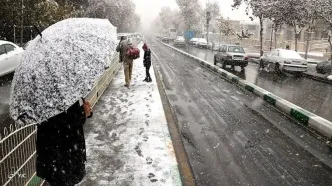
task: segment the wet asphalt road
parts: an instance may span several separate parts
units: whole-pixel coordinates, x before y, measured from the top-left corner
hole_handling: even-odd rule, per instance
[[[248,81],[257,85],[262,88],[271,92],[295,104],[320,116],[331,121],[332,121],[332,85],[321,82],[303,77],[297,77],[291,74],[286,74],[280,75],[259,70],[259,64],[249,63],[249,64],[242,73],[240,68],[236,66],[235,70],[231,70],[229,65],[226,68],[226,70]],[[193,47],[188,47],[184,48],[178,48],[200,58],[205,60],[213,64],[213,58],[215,52],[209,50],[201,49]],[[315,72],[315,64],[308,64],[308,71]]]
[[[201,67],[193,60],[176,53],[152,38],[149,42],[152,49],[152,58],[155,68],[159,69],[166,88],[166,93],[174,110],[180,133],[198,185],[203,186],[232,185],[325,185],[332,185],[332,157],[328,147],[300,128],[293,122],[276,111],[260,99],[251,94],[247,94],[210,71]]]
[[[2,77],[0,77],[0,133],[3,134],[3,129],[4,127],[8,127],[10,124],[14,124],[14,121],[10,118],[9,113],[9,104],[10,94],[11,84],[13,77],[13,73]]]

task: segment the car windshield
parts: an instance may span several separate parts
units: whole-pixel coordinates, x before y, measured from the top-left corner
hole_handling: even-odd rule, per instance
[[[199,42],[206,43],[207,43],[207,40],[205,38],[201,38],[200,40],[199,38]]]
[[[298,52],[290,50],[280,50],[279,53],[280,56],[284,58],[299,59],[303,59]]]
[[[238,46],[229,46],[228,48],[228,52],[235,53],[245,53],[244,49],[242,47]]]

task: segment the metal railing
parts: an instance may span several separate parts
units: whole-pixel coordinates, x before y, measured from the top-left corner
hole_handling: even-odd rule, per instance
[[[23,126],[16,124],[4,129],[3,136],[0,132],[0,186],[38,186],[43,185],[44,181],[36,176],[36,171],[35,167],[36,161],[36,148],[35,143],[36,139],[37,125],[33,124]],[[92,90],[85,98],[90,101],[93,106],[97,103],[98,100],[114,77],[121,66],[119,62],[119,58],[117,52],[113,57],[110,67],[106,71],[98,81],[95,86]]]

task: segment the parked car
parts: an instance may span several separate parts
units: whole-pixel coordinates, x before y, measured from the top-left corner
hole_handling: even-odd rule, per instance
[[[162,36],[161,41],[165,43],[169,43],[170,39],[169,37],[163,37]]]
[[[198,38],[193,38],[189,40],[189,45],[192,46],[196,46],[198,41]]]
[[[316,69],[317,73],[326,74],[326,73],[330,74],[332,71],[332,65],[331,61],[323,61],[325,62],[321,62],[317,64]]]
[[[174,40],[174,44],[173,42],[174,46],[183,46],[184,47],[186,43],[185,39],[183,38],[185,37],[179,36]]]
[[[204,38],[200,38],[197,43],[197,46],[200,48],[207,48],[207,40]]]
[[[283,70],[297,72],[303,72],[307,71],[307,61],[303,58],[296,51],[284,49],[275,49],[265,54],[260,58],[260,62],[262,67],[268,67],[269,72],[270,71],[279,71]]]
[[[24,51],[22,48],[13,43],[6,41],[0,40],[0,76],[2,76],[12,72],[15,71],[16,67],[19,65],[21,56]]]
[[[236,45],[222,45],[214,56],[214,65],[218,64],[216,63],[221,63],[223,68],[227,67],[225,66],[227,65],[231,65],[233,69],[236,66],[240,66],[243,70],[248,64],[248,57],[245,52],[243,48],[243,47]]]

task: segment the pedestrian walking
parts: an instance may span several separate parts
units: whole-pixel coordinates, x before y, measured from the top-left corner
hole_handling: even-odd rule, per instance
[[[152,82],[152,79],[149,72],[151,65],[151,51],[149,47],[148,47],[146,43],[145,42],[142,48],[144,51],[144,53],[143,64],[146,69],[146,76],[144,80],[146,82]]]
[[[118,45],[116,49],[117,52],[121,52],[119,53],[122,54],[123,66],[124,66],[125,82],[125,87],[129,88],[130,86],[132,76],[133,64],[133,60],[138,57],[136,55],[139,57],[139,49],[137,54],[137,49],[133,47],[132,43],[131,43],[130,39],[126,39],[128,40],[121,41]],[[133,54],[134,53],[136,54]]]
[[[288,45],[286,45],[286,50],[290,50],[290,46]]]
[[[52,186],[73,186],[78,183],[84,178],[85,174],[86,150],[83,126],[87,117],[91,116],[91,108],[89,103],[84,101],[78,101],[65,112],[59,114],[51,118],[37,126],[36,152],[37,156],[36,165],[37,176],[44,179]]]

